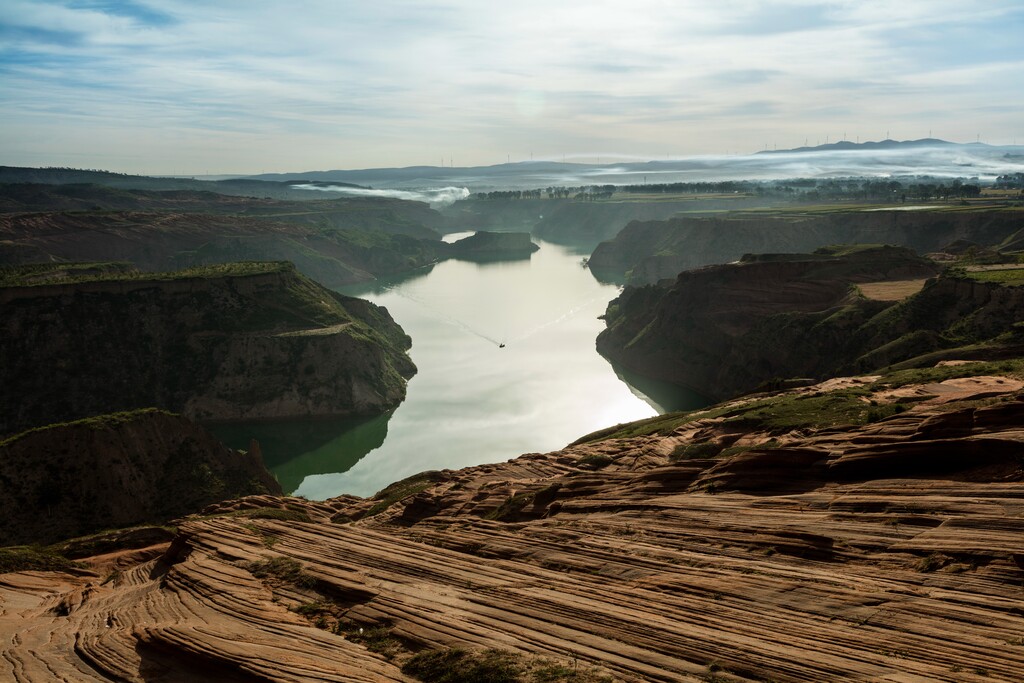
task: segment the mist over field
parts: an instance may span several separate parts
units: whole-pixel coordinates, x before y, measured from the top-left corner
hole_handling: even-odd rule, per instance
[[[359,188],[336,185],[320,185],[304,183],[293,185],[297,189],[319,191],[357,197],[383,197],[413,201],[425,202],[435,207],[449,205],[459,200],[469,197],[470,191],[465,187],[444,187],[417,191],[386,189]]]
[[[886,177],[927,176],[939,178],[975,178],[981,181],[990,181],[1001,175],[1024,172],[1024,146],[992,146],[981,144],[953,144],[936,140],[933,144],[893,143],[892,148],[871,148],[882,143],[867,143],[843,149],[818,148],[739,155],[705,155],[659,161],[625,161],[609,164],[583,164],[554,161],[534,161],[478,167],[440,167],[434,166],[264,174],[250,177],[269,180],[309,179],[320,183],[295,185],[299,188],[358,196],[383,196],[424,201],[436,206],[448,204],[475,191],[564,186],[742,180],[772,180],[792,178]],[[328,185],[332,181],[372,186],[368,189]]]

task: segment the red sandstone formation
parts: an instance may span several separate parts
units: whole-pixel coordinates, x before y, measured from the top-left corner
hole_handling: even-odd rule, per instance
[[[1019,382],[994,377],[901,396],[919,401],[906,411],[867,425],[800,429],[778,434],[710,412],[647,435],[584,442],[549,454],[529,454],[506,463],[432,473],[394,485],[369,501],[346,496],[321,503],[281,497],[253,497],[218,506],[181,523],[174,542],[136,552],[133,565],[113,574],[20,572],[0,576],[1,679],[21,681],[406,681],[400,667],[413,651],[459,645],[470,649],[499,648],[528,658],[545,658],[630,681],[1019,681],[1024,670],[1024,467],[1024,407]],[[697,442],[731,446],[717,458],[672,459]],[[809,399],[833,388],[868,387],[868,380],[835,380],[798,393]],[[863,398],[884,405],[887,399],[878,392]]]

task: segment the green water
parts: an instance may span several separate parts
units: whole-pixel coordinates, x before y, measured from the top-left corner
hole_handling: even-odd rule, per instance
[[[221,426],[213,430],[232,446],[245,448],[251,436],[259,440],[267,463],[287,491],[318,500],[344,493],[368,496],[392,482],[421,471],[503,461],[524,453],[553,451],[591,431],[663,412],[704,405],[703,398],[648,380],[642,380],[612,366],[595,351],[595,338],[604,325],[598,318],[618,292],[616,285],[599,283],[581,264],[582,255],[566,247],[538,241],[542,248],[527,259],[483,264],[451,260],[402,278],[344,290],[386,307],[413,339],[411,355],[420,372],[409,382],[407,399],[392,414],[368,420],[314,421]]]

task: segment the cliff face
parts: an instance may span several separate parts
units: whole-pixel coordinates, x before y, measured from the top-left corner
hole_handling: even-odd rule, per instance
[[[65,284],[0,288],[0,357],[11,360],[0,366],[0,434],[91,415],[150,406],[183,412],[191,418],[218,420],[373,414],[395,407],[405,396],[405,380],[416,371],[406,352],[411,341],[384,310],[371,304],[334,293],[297,274],[290,264],[244,264],[231,273],[217,268],[190,275],[159,279],[133,278],[77,282]]]
[[[628,288],[610,304],[606,316],[608,328],[599,335],[596,346],[603,355],[641,374],[671,381],[718,400],[754,389],[771,380],[791,378],[821,378],[853,371],[869,371],[931,352],[986,342],[1006,332],[1005,343],[1017,343],[1013,325],[1024,313],[1024,295],[1019,288],[945,277],[929,281],[921,292],[898,304],[864,299],[850,286],[859,281],[926,277],[936,268],[898,248],[877,248],[823,261],[753,261],[683,272],[671,285]]]
[[[225,215],[219,204],[208,200],[190,208],[198,213],[138,211],[59,212],[0,214],[0,266],[56,261],[127,261],[146,271],[163,271],[194,266],[254,260],[288,260],[295,263],[300,272],[330,287],[370,280],[376,276],[402,272],[438,261],[446,247],[435,233],[398,215],[390,217],[397,225],[380,227],[381,220],[369,218],[355,205],[325,211],[296,211],[302,220],[284,222],[295,216],[273,214],[265,207],[247,207],[242,215]],[[404,228],[414,236],[400,232]]]
[[[174,542],[119,557],[121,571],[105,582],[111,556],[89,560],[101,573],[20,572],[2,576],[0,594],[8,617],[0,618],[0,676],[14,680],[408,681],[413,652],[455,666],[460,656],[446,648],[506,651],[502,679],[479,673],[464,680],[546,681],[877,681],[1017,681],[1024,666],[1020,588],[1024,575],[1020,494],[1023,425],[1019,378],[993,377],[950,380],[924,388],[932,397],[887,420],[767,433],[744,414],[772,412],[737,403],[670,420],[658,418],[551,453],[526,455],[505,463],[431,473],[397,484],[368,500],[345,497],[323,502],[257,496],[205,510],[232,514],[187,520]],[[866,377],[773,398],[806,406],[844,390],[854,403],[886,400]],[[512,673],[546,661],[547,678]]]
[[[592,201],[569,198],[473,199],[460,201],[443,210],[453,229],[505,231],[527,231],[545,240],[559,244],[581,245],[591,249],[601,241],[611,239],[631,221],[658,221],[670,219],[681,212],[713,212],[761,207],[774,203],[772,199],[743,197],[727,198],[695,198],[674,200],[657,199],[650,201],[629,199]]]
[[[154,410],[146,410],[97,418],[39,429],[0,442],[0,496],[5,502],[0,519],[0,546],[33,543],[44,544],[105,529],[148,523],[162,523],[218,501],[256,493],[281,493],[280,485],[264,467],[258,452],[246,453],[228,449],[206,431],[183,417]]]
[[[674,278],[679,272],[711,264],[733,262],[746,253],[790,252],[808,252],[827,245],[861,243],[901,245],[921,253],[937,251],[945,245],[963,238],[985,245],[998,245],[1019,231],[1024,215],[1020,211],[1008,210],[946,211],[848,211],[832,213],[755,213],[730,215],[723,218],[679,218],[663,221],[632,222],[611,240],[598,245],[588,262],[596,277],[613,280],[625,278],[629,284],[653,284],[662,279]]]

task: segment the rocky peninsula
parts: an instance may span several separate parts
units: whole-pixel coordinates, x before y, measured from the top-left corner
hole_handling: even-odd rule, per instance
[[[274,262],[217,266],[165,274],[143,274],[126,267],[43,265],[7,271],[0,295],[0,357],[17,360],[0,367],[0,434],[100,414],[155,406],[201,420],[223,420],[376,414],[394,407],[405,397],[405,382],[416,370],[406,352],[411,342],[385,309],[331,291],[300,275],[290,263]]]

